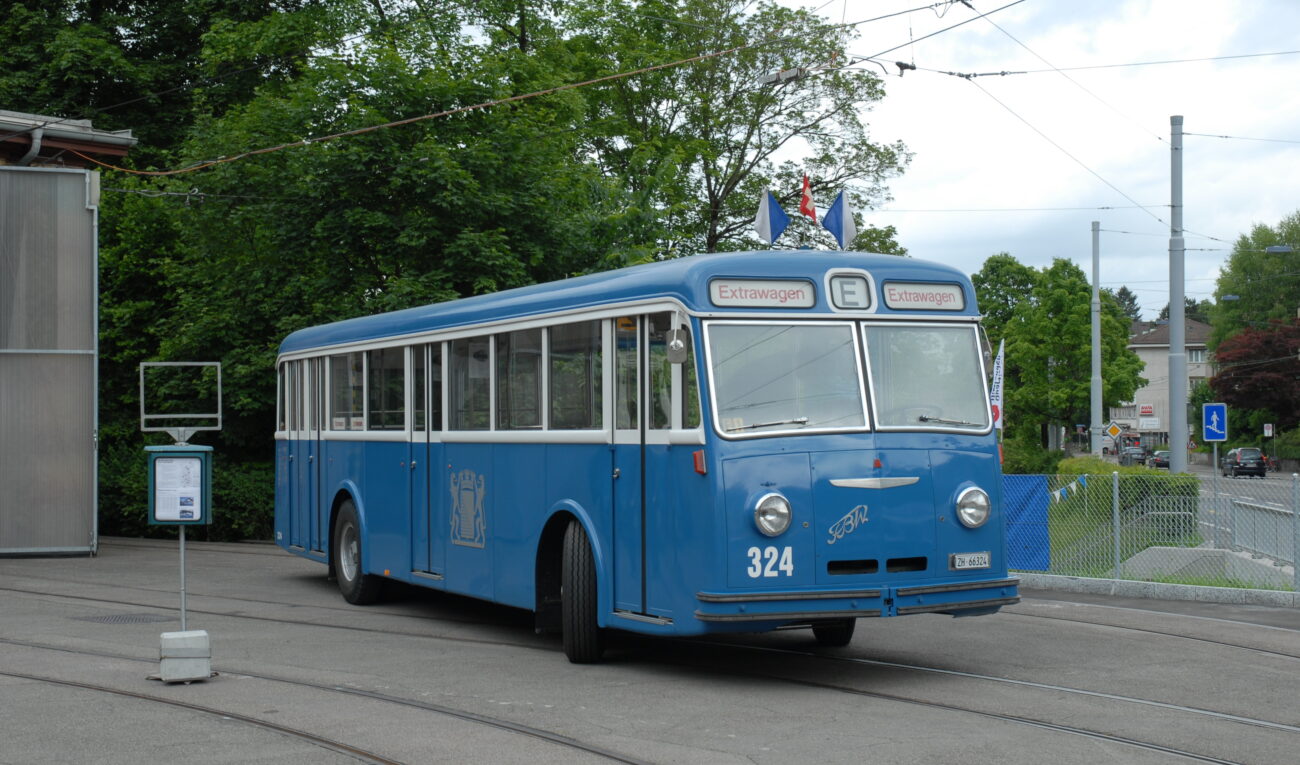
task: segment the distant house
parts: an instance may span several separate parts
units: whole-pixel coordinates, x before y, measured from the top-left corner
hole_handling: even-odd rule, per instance
[[[1169,398],[1171,382],[1169,378],[1169,325],[1167,321],[1139,321],[1131,323],[1129,346],[1146,365],[1141,375],[1148,381],[1146,386],[1137,390],[1133,401],[1110,409],[1110,419],[1120,426],[1141,435],[1142,444],[1150,448],[1167,443],[1169,430]],[[1189,394],[1196,384],[1212,376],[1212,363],[1207,344],[1211,331],[1210,325],[1191,319],[1185,319],[1186,379],[1177,383],[1184,385]],[[1189,422],[1188,431],[1192,440],[1200,440],[1196,428],[1197,422]]]

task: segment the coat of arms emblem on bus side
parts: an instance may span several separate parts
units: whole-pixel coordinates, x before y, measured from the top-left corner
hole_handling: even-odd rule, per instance
[[[483,502],[485,491],[485,478],[470,469],[463,469],[458,473],[452,472],[450,476],[450,490],[452,498],[451,535],[453,544],[481,548],[485,547],[485,519],[483,511]]]

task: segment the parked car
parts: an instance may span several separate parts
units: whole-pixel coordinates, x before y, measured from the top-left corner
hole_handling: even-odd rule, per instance
[[[1151,459],[1151,466],[1155,468],[1163,468],[1168,469],[1170,466],[1170,452],[1165,450],[1155,451]]]
[[[1221,475],[1236,477],[1242,475],[1251,475],[1264,478],[1266,469],[1266,464],[1260,449],[1253,447],[1241,447],[1230,450],[1221,461]]]
[[[1119,460],[1121,465],[1141,465],[1145,464],[1147,457],[1145,449],[1139,446],[1129,446],[1122,449],[1119,455]]]

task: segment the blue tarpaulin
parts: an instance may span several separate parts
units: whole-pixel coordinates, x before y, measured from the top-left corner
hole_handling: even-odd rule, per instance
[[[1003,475],[1003,498],[1007,521],[1007,542],[1008,568],[1026,571],[1047,571],[1050,566],[1050,539],[1048,531],[1048,516],[1049,496],[1047,475]]]

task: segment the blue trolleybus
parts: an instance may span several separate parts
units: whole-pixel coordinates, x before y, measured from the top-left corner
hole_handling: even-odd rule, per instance
[[[954,268],[907,258],[843,252],[765,251],[694,256],[304,329],[284,339],[279,356],[275,535],[284,549],[327,565],[349,603],[373,602],[386,578],[535,611],[538,629],[559,631],[570,661],[597,661],[606,629],[675,636],[807,626],[822,645],[846,645],[858,618],[928,613],[980,616],[1018,601],[1018,580],[1007,576],[999,458],[987,393],[987,354],[970,281]]]

